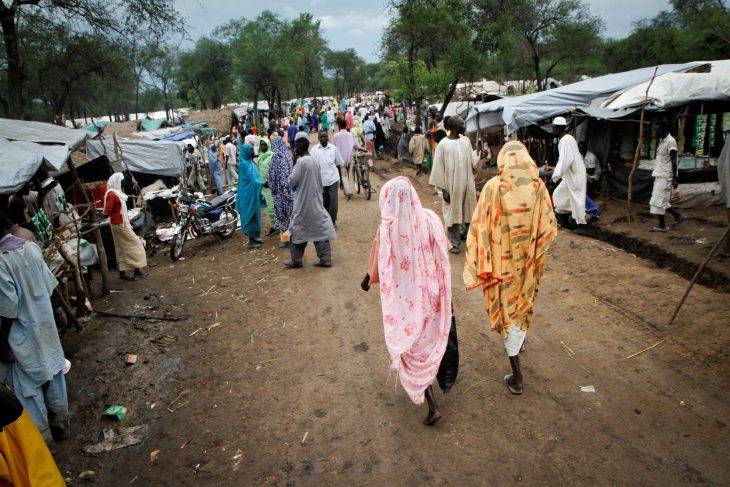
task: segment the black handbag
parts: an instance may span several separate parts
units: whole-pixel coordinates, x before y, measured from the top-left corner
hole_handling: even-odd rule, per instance
[[[437,374],[437,380],[440,387],[444,393],[448,392],[454,384],[458,375],[459,361],[458,342],[455,317],[452,312],[451,325],[446,349]]]

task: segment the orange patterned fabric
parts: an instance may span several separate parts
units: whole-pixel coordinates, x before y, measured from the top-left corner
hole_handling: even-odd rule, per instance
[[[463,278],[467,289],[483,288],[486,309],[492,328],[505,339],[510,328],[517,324],[524,330],[528,328],[532,317],[533,305],[538,293],[539,281],[544,269],[545,252],[557,236],[557,226],[549,194],[544,184],[540,179],[538,169],[524,145],[518,142],[510,142],[501,149],[498,158],[499,174],[484,186],[472,219],[467,241],[466,259]]]

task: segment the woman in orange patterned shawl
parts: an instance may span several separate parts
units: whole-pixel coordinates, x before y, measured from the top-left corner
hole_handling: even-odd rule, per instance
[[[539,177],[538,169],[524,145],[519,142],[509,142],[501,150],[498,157],[499,174],[483,187],[468,233],[464,280],[467,289],[482,288],[485,299],[485,306],[492,328],[503,337],[513,373],[504,377],[504,381],[512,394],[522,394],[523,388],[519,360],[519,353],[533,314],[533,305],[538,293],[539,281],[544,269],[545,252],[557,236],[557,225],[548,191]]]

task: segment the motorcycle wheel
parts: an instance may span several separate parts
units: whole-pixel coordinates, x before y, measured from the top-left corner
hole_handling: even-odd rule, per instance
[[[182,253],[188,234],[188,229],[186,225],[181,228],[179,232],[173,235],[170,245],[170,255],[173,262],[177,261],[181,257]]]
[[[215,232],[215,236],[220,239],[226,239],[232,236],[235,232],[237,225],[238,215],[236,211],[230,208],[226,208],[224,212],[219,218],[232,218],[232,222],[227,226],[226,226],[224,230]]]

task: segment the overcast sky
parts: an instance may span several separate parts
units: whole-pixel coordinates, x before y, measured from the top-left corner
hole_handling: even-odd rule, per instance
[[[386,20],[385,11],[386,0],[361,0],[353,1],[331,0],[281,0],[274,2],[243,0],[236,1],[224,0],[175,0],[178,10],[187,21],[189,26],[189,36],[194,39],[211,33],[214,28],[232,19],[243,17],[252,19],[267,8],[289,19],[296,17],[301,12],[310,12],[321,21],[322,30],[332,49],[340,49],[354,48],[360,56],[369,62],[376,62],[380,56],[378,45]],[[633,22],[656,15],[660,11],[669,9],[668,0],[586,0],[593,13],[603,18],[605,24],[604,37],[623,38],[631,31]]]

